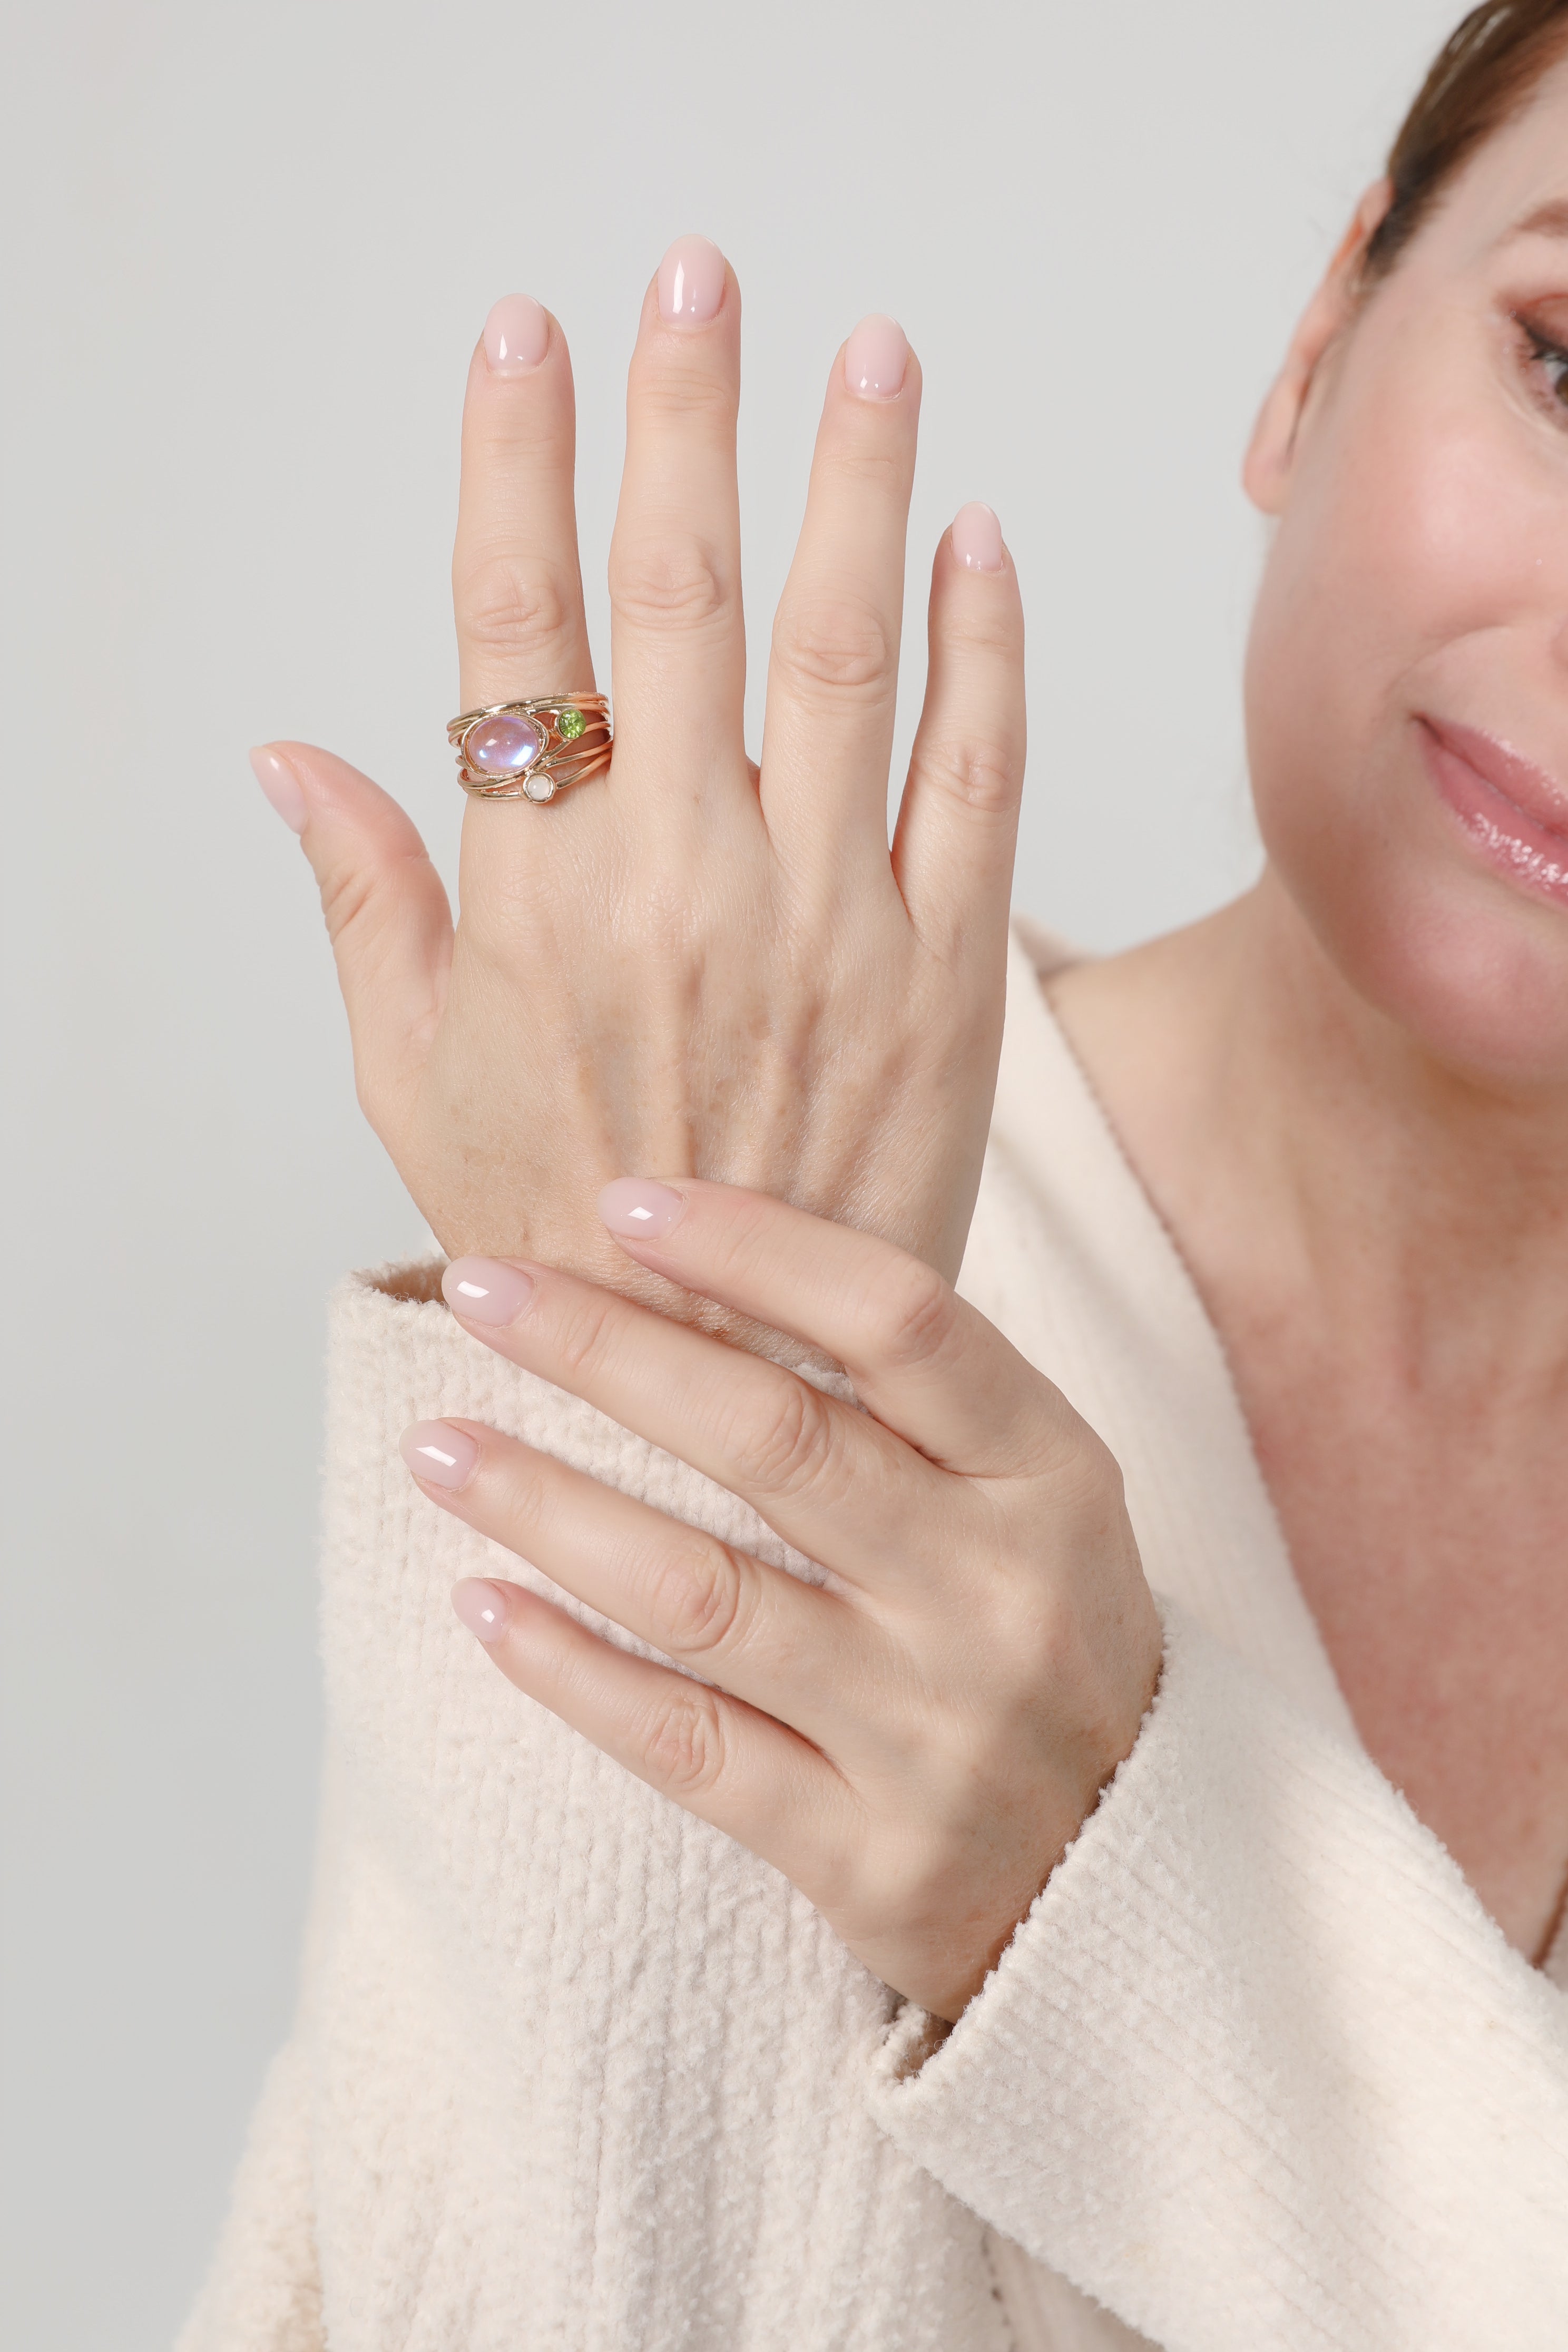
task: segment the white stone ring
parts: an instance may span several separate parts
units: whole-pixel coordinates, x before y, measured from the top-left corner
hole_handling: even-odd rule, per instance
[[[613,733],[607,699],[597,694],[570,694],[509,702],[466,713],[447,723],[447,737],[458,755],[458,778],[470,794],[488,799],[521,799],[542,803],[609,763]]]

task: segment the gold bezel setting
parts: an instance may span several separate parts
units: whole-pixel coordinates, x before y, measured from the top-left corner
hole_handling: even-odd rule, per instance
[[[471,795],[484,799],[527,800],[537,805],[547,803],[562,791],[584,781],[609,762],[613,734],[607,698],[595,694],[563,694],[500,703],[467,712],[447,723],[447,739],[458,754],[458,780]],[[528,724],[542,737],[541,750],[529,760],[508,772],[479,768],[468,759],[467,742],[476,730],[495,719],[513,719]],[[571,733],[562,732],[563,719],[578,722]]]

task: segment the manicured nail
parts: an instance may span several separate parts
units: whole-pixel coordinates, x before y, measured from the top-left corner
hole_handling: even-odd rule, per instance
[[[675,1227],[689,1204],[683,1195],[669,1188],[647,1180],[623,1177],[606,1185],[598,1197],[598,1215],[611,1233],[624,1238],[655,1240],[665,1238]]]
[[[983,502],[972,502],[960,509],[950,529],[953,553],[961,565],[971,570],[994,573],[1004,570],[1005,561],[1001,525],[994,510]]]
[[[726,264],[721,250],[703,236],[692,235],[677,239],[666,253],[658,271],[658,298],[661,317],[667,321],[698,325],[714,318],[722,303],[726,280]]]
[[[535,1286],[530,1275],[506,1263],[480,1257],[464,1257],[451,1263],[442,1276],[442,1290],[447,1304],[464,1318],[482,1325],[503,1326],[514,1322],[531,1300]]]
[[[452,1606],[458,1619],[480,1642],[489,1644],[501,1638],[510,1615],[510,1602],[503,1587],[485,1580],[467,1579],[456,1582],[451,1592]]]
[[[247,756],[257,780],[272,807],[296,835],[301,835],[309,815],[303,793],[295,772],[276,751],[267,747],[257,747]]]
[[[479,1449],[472,1436],[444,1421],[419,1422],[404,1432],[398,1443],[407,1466],[426,1482],[445,1488],[458,1489],[467,1483],[478,1461]]]
[[[545,356],[550,338],[549,316],[536,301],[522,293],[504,296],[489,310],[483,331],[483,342],[491,373],[506,376],[521,375],[537,367]]]
[[[849,388],[863,397],[886,400],[895,397],[903,387],[910,350],[901,327],[891,318],[874,314],[861,320],[850,335],[845,351],[845,371]]]

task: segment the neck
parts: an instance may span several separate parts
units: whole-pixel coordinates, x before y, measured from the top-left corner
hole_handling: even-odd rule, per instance
[[[1558,1383],[1568,1375],[1568,1088],[1509,1091],[1448,1067],[1350,988],[1269,872],[1254,890],[1211,919],[1121,961],[1140,1003],[1109,1007],[1120,1038],[1137,1037],[1135,1070],[1124,1055],[1106,1083],[1103,1048],[1061,1007],[1146,1182],[1196,1259],[1226,1258],[1234,1279],[1257,1281],[1279,1312],[1315,1314],[1350,1344],[1390,1351],[1417,1377],[1470,1369]]]

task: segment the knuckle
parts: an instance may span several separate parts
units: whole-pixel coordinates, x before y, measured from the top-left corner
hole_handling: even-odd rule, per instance
[[[997,744],[980,745],[942,740],[921,747],[916,764],[919,782],[936,788],[949,799],[984,817],[1011,818],[1016,812],[1021,795],[1022,764]]]
[[[601,1294],[589,1291],[563,1299],[558,1307],[552,1336],[554,1352],[559,1369],[571,1380],[590,1376],[604,1361],[611,1348],[615,1320],[615,1303]]]
[[[935,1270],[919,1260],[904,1256],[879,1270],[867,1298],[865,1320],[871,1347],[878,1360],[896,1370],[924,1364],[942,1352],[952,1332],[957,1310],[954,1293]]]
[[[634,432],[679,435],[681,445],[722,447],[732,442],[738,406],[736,380],[688,349],[672,349],[668,339],[639,347],[631,363],[630,390]]]
[[[814,489],[819,470],[821,481],[830,495],[847,496],[867,502],[889,501],[896,509],[907,507],[912,481],[911,452],[894,420],[898,413],[875,404],[852,401],[839,417],[840,430],[826,444],[814,466]],[[893,437],[889,437],[889,425],[893,425]]]
[[[826,1400],[810,1384],[793,1378],[778,1390],[770,1407],[752,1419],[740,1433],[732,1450],[743,1478],[755,1488],[773,1496],[786,1497],[828,1483],[841,1446],[837,1423]]]
[[[556,1464],[550,1458],[525,1453],[507,1456],[505,1462],[505,1488],[510,1517],[537,1536],[554,1516]]]
[[[1074,1413],[1064,1424],[1059,1420],[1053,1433],[1056,1442],[1049,1473],[1059,1507],[1065,1512],[1095,1523],[1123,1509],[1126,1485],[1121,1464],[1094,1430]]]
[[[321,909],[330,941],[336,950],[352,935],[363,931],[376,895],[375,868],[366,864],[347,862],[322,875],[319,883]]]
[[[788,593],[777,609],[773,634],[773,660],[784,683],[797,688],[869,698],[887,692],[896,672],[896,643],[887,622],[871,604],[853,596],[826,597]]]
[[[564,583],[552,565],[510,554],[493,553],[454,565],[454,600],[459,631],[470,650],[480,655],[512,656],[521,648],[546,647],[567,636],[575,616]]]
[[[1022,699],[1025,638],[1022,606],[1016,593],[1000,602],[994,596],[963,596],[955,600],[942,598],[932,621],[942,646],[946,653],[968,661],[979,658],[994,674],[998,664],[1007,690]],[[966,575],[965,585],[974,585],[977,575]]]
[[[686,1658],[710,1655],[732,1644],[742,1616],[742,1577],[737,1560],[721,1542],[699,1536],[688,1544],[672,1547],[658,1564],[651,1597],[652,1621],[658,1629],[658,1638],[671,1654]]]
[[[622,618],[650,630],[701,629],[728,614],[732,601],[731,586],[714,551],[692,534],[618,544],[612,551],[609,584],[612,604]]]
[[[691,1802],[713,1790],[723,1773],[725,1756],[723,1720],[718,1698],[692,1685],[659,1703],[650,1725],[645,1751],[649,1772],[657,1786],[679,1801]]]

